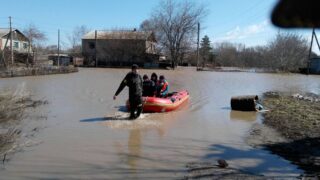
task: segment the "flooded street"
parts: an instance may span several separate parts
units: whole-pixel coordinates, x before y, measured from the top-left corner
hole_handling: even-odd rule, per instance
[[[42,127],[33,139],[38,145],[27,147],[21,152],[15,154],[11,160],[0,169],[1,177],[8,179],[119,179],[130,178],[134,179],[169,178],[181,178],[185,175],[186,163],[205,161],[214,162],[218,159],[226,159],[231,167],[268,176],[281,176],[290,177],[299,175],[302,171],[287,161],[266,151],[252,148],[245,143],[245,139],[252,125],[258,122],[261,114],[253,112],[236,112],[230,110],[230,97],[240,95],[259,95],[267,91],[312,92],[320,95],[320,76],[309,76],[294,74],[269,74],[218,72],[196,72],[194,68],[182,68],[174,71],[162,70],[154,70],[158,74],[164,74],[170,85],[170,91],[188,90],[190,94],[190,101],[177,111],[168,113],[143,114],[138,120],[132,121],[124,120],[129,115],[123,111],[125,102],[128,97],[128,91],[127,87],[114,102],[112,98],[122,79],[130,69],[90,69],[80,68],[78,73],[43,76],[0,79],[0,89],[13,89],[20,87],[31,93],[35,98],[48,100],[48,104],[37,109],[31,113],[48,116],[46,120],[37,123]],[[150,76],[153,70],[140,70],[141,75],[146,74]]]

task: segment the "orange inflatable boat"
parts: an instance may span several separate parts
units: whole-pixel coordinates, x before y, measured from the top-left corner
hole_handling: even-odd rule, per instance
[[[143,97],[143,112],[167,112],[175,110],[181,106],[183,104],[188,101],[189,97],[189,95],[188,91],[184,90],[183,90],[179,92],[177,92],[169,93],[168,97],[163,98],[155,97]],[[130,108],[129,105],[128,101],[127,104],[128,109]]]

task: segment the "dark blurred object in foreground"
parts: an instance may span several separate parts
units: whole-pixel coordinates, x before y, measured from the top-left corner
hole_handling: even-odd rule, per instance
[[[299,27],[304,28],[313,28],[320,27],[320,13],[319,9],[320,5],[320,1],[314,0],[304,0],[306,1],[298,0],[280,0],[273,10],[271,17],[271,20],[273,24],[279,27],[288,28],[295,28]]]

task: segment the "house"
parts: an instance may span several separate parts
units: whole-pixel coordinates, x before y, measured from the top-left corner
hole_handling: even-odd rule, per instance
[[[155,51],[156,41],[155,36],[153,32],[145,31],[138,31],[134,30],[132,31],[92,31],[86,34],[82,39],[82,51],[84,58],[84,65],[95,66],[130,66],[134,63],[140,66],[144,67],[144,65],[149,64],[149,65],[158,62],[159,58]]]
[[[12,33],[13,37],[12,36],[13,41],[12,43],[13,49],[15,52],[20,53],[27,53],[32,51],[31,48],[29,50],[29,44],[30,46],[29,40],[25,35],[18,30],[16,29],[12,29]],[[5,46],[9,48],[10,50],[10,29],[8,28],[0,28],[0,39],[1,37],[0,44],[0,49],[3,50],[4,50]]]

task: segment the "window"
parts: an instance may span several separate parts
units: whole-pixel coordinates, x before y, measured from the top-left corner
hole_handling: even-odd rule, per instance
[[[19,42],[14,42],[14,48],[19,48]]]
[[[26,49],[28,48],[28,44],[27,43],[23,43],[23,48]]]
[[[89,42],[88,44],[90,49],[95,49],[95,43],[93,42]]]

